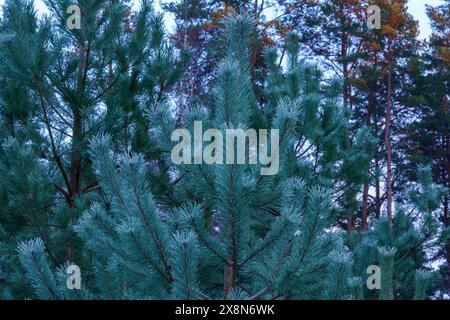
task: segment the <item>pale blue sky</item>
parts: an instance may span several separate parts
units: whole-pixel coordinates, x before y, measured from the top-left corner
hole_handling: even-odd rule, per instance
[[[427,38],[431,34],[431,30],[428,17],[426,16],[425,5],[428,4],[434,6],[441,4],[444,1],[440,0],[409,0],[409,12],[419,21],[420,31],[420,38],[423,39]],[[45,10],[43,3],[42,5],[42,0],[35,0],[36,6],[40,11]],[[173,20],[172,22],[169,17],[167,20],[167,26],[170,30],[173,24]],[[5,0],[0,0],[1,6]],[[155,3],[158,3],[162,0],[155,0]]]
[[[425,6],[426,4],[434,6],[438,5],[443,4],[443,0],[410,0],[408,7],[410,13],[414,16],[416,20],[419,20],[420,34],[420,38],[428,38],[431,33],[431,29],[428,18],[426,14]]]

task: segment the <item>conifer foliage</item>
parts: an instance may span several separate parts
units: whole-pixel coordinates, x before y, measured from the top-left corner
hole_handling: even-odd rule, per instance
[[[267,299],[386,299],[425,299],[431,296],[430,287],[437,277],[426,264],[446,247],[450,231],[441,225],[435,213],[448,190],[432,182],[431,167],[419,167],[418,182],[409,185],[409,204],[417,215],[414,220],[407,211],[411,208],[397,206],[394,217],[384,217],[359,230],[355,224],[362,186],[370,179],[368,170],[378,143],[369,128],[351,122],[348,108],[343,108],[341,99],[344,86],[339,78],[325,78],[321,69],[301,58],[300,37],[294,32],[287,34],[285,54],[281,55],[275,46],[264,51],[265,80],[256,93],[252,75],[251,41],[257,22],[252,14],[231,12],[221,20],[222,58],[215,68],[213,85],[201,89],[208,98],[176,111],[176,87],[188,65],[189,52],[175,49],[166,38],[162,16],[154,12],[150,3],[144,0],[138,9],[131,9],[129,1],[80,0],[81,30],[66,27],[68,0],[45,0],[51,14],[40,19],[29,0],[10,0],[5,3],[0,24],[0,238],[0,298],[5,299]],[[218,137],[196,141],[198,123],[205,137],[209,129],[217,129],[224,138],[229,130],[255,130],[270,135],[270,130],[278,130],[279,144],[272,144],[264,151],[280,155],[269,163],[277,168],[275,174],[268,174],[263,164],[251,162],[250,138],[242,143],[247,149],[244,163],[221,161],[239,150],[232,145],[220,146]],[[184,163],[173,162],[173,153],[179,143],[172,135],[178,128],[194,138],[192,152],[182,149]],[[381,267],[380,289],[372,291],[366,284],[368,266]],[[75,265],[80,269],[80,287],[70,287],[68,270]],[[208,152],[212,155],[213,163],[198,160]],[[261,135],[256,138],[260,148],[269,137]]]

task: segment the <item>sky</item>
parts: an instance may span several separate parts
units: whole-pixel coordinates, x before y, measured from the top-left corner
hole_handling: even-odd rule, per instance
[[[415,19],[419,21],[420,33],[420,39],[424,39],[428,38],[431,34],[431,28],[428,17],[427,18],[425,6],[426,5],[436,6],[444,3],[442,0],[410,0],[408,5],[409,13],[413,15]]]
[[[428,38],[431,33],[431,29],[428,18],[426,14],[425,7],[426,4],[434,6],[438,5],[443,3],[443,0],[409,0],[408,11],[413,15],[415,19],[419,21],[420,33],[419,39],[424,39]],[[35,0],[36,8],[41,12],[45,12],[45,6],[43,5],[42,0]],[[173,25],[170,16],[166,16],[166,27],[170,30]],[[159,8],[159,2],[162,0],[155,0],[156,7]],[[4,4],[5,0],[0,0],[0,5]]]

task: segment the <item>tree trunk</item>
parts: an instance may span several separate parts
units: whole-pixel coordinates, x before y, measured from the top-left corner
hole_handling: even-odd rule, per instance
[[[446,246],[446,252],[447,272],[447,286],[448,294],[450,294],[450,239],[449,239]],[[444,199],[444,215],[443,219],[445,227],[446,227],[450,226],[449,207],[449,198],[448,194],[447,194]]]
[[[367,181],[364,185],[363,192],[363,204],[361,216],[361,231],[363,231],[367,230],[368,224],[368,198],[369,184]]]
[[[367,230],[368,224],[368,197],[369,187],[369,183],[368,181],[364,183],[363,194],[363,204],[361,216],[361,231],[363,231]],[[368,108],[367,119],[367,123],[368,127],[370,126],[372,110],[375,102],[375,90],[371,89],[369,95]],[[370,172],[370,164],[366,171]]]
[[[346,57],[347,59],[347,41],[348,43],[347,35],[346,31],[343,31],[341,41],[341,55],[340,57],[342,61],[343,75],[343,82],[344,80],[343,89],[343,98],[344,108],[347,109],[348,105],[349,96],[348,91],[348,63]],[[345,24],[344,17],[345,19],[344,1],[340,1],[340,12],[342,24],[341,25],[341,30],[343,30]]]
[[[87,63],[87,55],[85,46],[80,44],[79,53],[79,61],[77,79],[77,86],[78,100],[76,105],[72,106],[73,115],[74,119],[72,131],[71,166],[70,164],[70,188],[69,193],[71,200],[70,206],[74,206],[74,198],[80,194],[81,188],[80,182],[81,178],[81,158],[80,151],[83,134],[83,125],[82,112],[85,82]]]
[[[347,217],[347,230],[349,233],[353,232],[355,228],[352,220],[352,216],[350,213]]]
[[[386,179],[387,201],[387,212],[389,221],[389,225],[392,227],[393,222],[392,201],[392,184],[391,161],[391,154],[390,133],[391,111],[392,107],[391,103],[392,93],[392,40],[390,37],[388,40],[388,67],[387,90],[386,115],[385,126],[385,136],[386,158]]]
[[[447,180],[446,182],[447,188],[450,188],[450,141],[449,136],[447,131],[445,134],[445,143],[444,147],[445,147],[447,152],[446,159],[444,166],[445,168],[445,172],[447,176]],[[449,194],[447,194],[444,199],[444,215],[443,220],[446,227],[450,227],[449,204]],[[446,249],[447,271],[447,276],[448,294],[450,294],[450,238],[447,243]],[[444,111],[448,112],[448,106],[446,97],[444,97],[444,105],[447,109]]]
[[[228,261],[228,263],[225,267],[224,274],[224,298],[226,298],[230,292],[235,286],[237,266],[235,262],[233,261]]]
[[[380,171],[380,167],[379,150],[377,150],[381,147],[378,144],[375,154],[375,170],[376,174],[375,181],[375,212],[377,221],[380,217],[381,211],[381,196],[380,177],[379,173]],[[374,121],[375,135],[378,136],[378,118],[376,112],[374,115]]]
[[[80,187],[81,167],[80,146],[83,134],[82,129],[82,120],[81,113],[78,111],[74,112],[73,135],[72,143],[71,160],[70,178],[71,194],[71,198],[80,194]]]

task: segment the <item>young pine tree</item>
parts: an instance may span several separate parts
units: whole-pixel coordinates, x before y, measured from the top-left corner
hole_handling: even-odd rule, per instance
[[[105,1],[81,0],[77,2],[81,14],[79,27],[72,27],[69,7],[73,2],[66,0],[44,0],[49,14],[39,18],[31,0],[9,0],[3,5],[0,23],[0,168],[1,173],[0,196],[0,295],[9,298],[32,297],[30,283],[36,283],[24,277],[24,271],[31,272],[31,265],[22,270],[18,268],[17,242],[37,237],[41,240],[30,243],[30,248],[47,254],[53,267],[59,267],[67,261],[75,261],[83,267],[90,264],[84,245],[72,229],[82,213],[92,202],[101,200],[97,178],[93,172],[87,149],[90,139],[100,132],[110,134],[114,139],[113,149],[128,152],[134,150],[151,155],[153,151],[147,137],[148,122],[143,115],[145,109],[164,101],[183,69],[187,57],[185,53],[177,55],[165,38],[162,17],[153,12],[150,2],[144,0],[136,11],[131,11],[129,1]],[[34,256],[24,257],[27,246],[21,246],[22,263],[43,263],[43,259],[36,261]]]
[[[267,88],[268,101],[263,110],[257,107],[250,82],[248,40],[253,28],[253,20],[247,16],[232,15],[226,19],[223,35],[228,45],[226,57],[217,68],[216,85],[211,93],[214,103],[208,106],[192,107],[181,125],[193,133],[195,121],[202,121],[203,129],[218,128],[225,137],[225,129],[279,129],[279,172],[274,175],[261,175],[261,166],[252,164],[173,164],[170,155],[175,143],[170,137],[176,128],[171,110],[163,102],[147,112],[152,125],[150,138],[160,152],[159,166],[151,165],[144,156],[137,153],[118,155],[111,150],[112,141],[109,135],[98,136],[91,141],[90,152],[94,170],[100,182],[102,198],[85,211],[74,229],[86,248],[83,253],[92,263],[83,267],[84,281],[80,294],[105,299],[143,298],[182,299],[220,298],[251,299],[345,299],[353,297],[351,284],[353,263],[352,254],[344,247],[343,235],[335,225],[342,215],[345,193],[362,181],[363,169],[349,173],[349,168],[363,168],[370,158],[368,149],[373,143],[369,133],[361,131],[349,141],[346,137],[346,119],[338,104],[339,86],[335,82],[331,87],[321,84],[320,72],[316,67],[307,65],[298,59],[298,40],[295,35],[290,35],[289,50],[290,69],[285,73],[276,67],[276,54],[273,50],[267,53],[268,64],[272,67],[271,79]],[[62,289],[48,262],[41,239],[20,244],[19,250],[22,263],[38,297],[71,298],[71,293]],[[170,178],[162,194],[161,187],[150,183],[155,174],[162,166]],[[195,157],[187,152],[188,162],[194,163]],[[52,288],[55,294],[41,288]]]
[[[432,182],[431,171],[429,167],[420,167],[417,174],[418,180],[417,186],[410,186],[409,190],[410,208],[398,208],[393,220],[393,224],[391,229],[388,217],[381,218],[373,228],[364,234],[364,238],[354,247],[353,251],[355,260],[354,273],[362,278],[367,277],[366,270],[368,265],[379,265],[382,273],[381,290],[379,294],[380,299],[423,299],[429,295],[425,294],[436,277],[430,273],[431,267],[430,262],[435,260],[445,246],[448,236],[448,229],[441,227],[435,214],[446,192],[445,188]],[[377,293],[367,291],[365,295],[368,299],[378,298]]]
[[[149,46],[149,60],[118,78],[123,87],[106,88],[104,101],[106,113],[85,118],[101,124],[86,137],[87,150],[82,153],[89,164],[90,176],[99,184],[83,202],[88,208],[71,223],[61,226],[50,208],[40,231],[36,224],[13,239],[6,237],[16,231],[3,232],[1,249],[6,251],[2,264],[7,266],[1,293],[5,296],[50,299],[349,299],[377,298],[386,299],[411,298],[424,299],[432,276],[423,270],[426,265],[426,254],[446,241],[444,231],[439,238],[433,213],[444,192],[432,183],[423,169],[421,183],[411,201],[421,216],[420,225],[415,225],[409,215],[398,211],[391,226],[388,219],[382,219],[362,236],[350,228],[347,219],[356,211],[358,191],[367,178],[367,168],[375,142],[365,128],[353,134],[346,114],[341,105],[342,84],[335,80],[324,82],[319,69],[299,59],[299,38],[294,34],[289,34],[287,45],[287,68],[283,71],[275,48],[264,53],[269,74],[265,84],[263,104],[257,102],[251,80],[251,62],[248,41],[256,23],[251,16],[231,14],[224,21],[222,38],[226,44],[225,57],[217,67],[214,88],[209,91],[211,104],[190,106],[179,122],[162,90],[175,78],[161,82],[171,60],[170,50],[152,37]],[[279,143],[272,139],[265,154],[280,151],[269,163],[275,169],[272,175],[265,175],[262,164],[249,163],[254,153],[247,149],[244,163],[223,160],[223,156],[237,151],[236,146],[226,145],[224,150],[219,142],[229,129],[254,130],[267,129],[266,135],[257,137],[258,146],[263,145],[270,130],[278,129]],[[48,176],[49,165],[33,157],[33,143],[18,143],[11,137],[2,146],[1,173],[17,164],[8,149],[26,160],[35,179],[23,180],[47,186],[54,193],[31,193],[32,208],[43,208],[55,201],[52,176]],[[53,254],[49,244],[56,245],[57,236],[74,232],[77,242],[77,254],[65,259],[63,253]],[[366,292],[363,287],[367,267],[374,264],[382,267],[381,292]],[[24,206],[18,217],[27,221],[33,218],[33,210],[18,202],[8,188],[1,188],[0,199],[9,205],[8,211]],[[73,263],[81,267],[81,290],[70,290],[67,286],[67,266]],[[206,137],[209,128],[221,132],[199,142],[195,139],[199,122]],[[118,131],[106,119],[119,110],[128,117],[118,117]],[[140,136],[139,142],[127,147],[129,132]],[[195,140],[182,140],[174,134],[177,128]],[[13,183],[24,176],[17,177],[19,167],[7,178]],[[162,37],[157,18],[152,30]],[[122,102],[120,88],[130,94]],[[113,72],[119,70],[120,59],[112,65]],[[182,163],[174,162],[174,154],[182,158]],[[13,241],[19,242],[15,251],[11,251]],[[11,267],[18,260],[23,269]],[[205,153],[214,161],[205,162]],[[20,200],[29,199],[24,195],[18,194]],[[245,140],[241,147],[249,149]],[[131,48],[122,53],[128,55]]]

